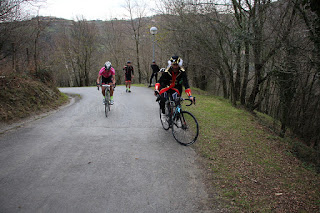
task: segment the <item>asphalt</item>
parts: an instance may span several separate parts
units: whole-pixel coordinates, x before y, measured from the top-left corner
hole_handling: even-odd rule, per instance
[[[132,93],[126,93],[124,86],[117,86],[114,97],[115,103],[112,107],[108,117],[104,117],[104,107],[102,103],[102,95],[95,87],[77,88],[60,88],[62,92],[72,94],[81,94],[81,99],[48,115],[19,125],[14,128],[8,128],[0,134],[0,212],[130,212],[205,212],[205,206],[208,199],[201,170],[196,161],[197,156],[192,146],[188,147],[182,146],[175,141],[170,131],[166,131],[162,128],[159,118],[158,106],[151,90],[147,88],[137,87],[132,87]]]

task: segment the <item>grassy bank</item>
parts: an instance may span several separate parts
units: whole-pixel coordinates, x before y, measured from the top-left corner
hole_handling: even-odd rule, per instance
[[[290,140],[281,138],[269,131],[269,129],[259,123],[257,117],[244,110],[232,107],[228,101],[223,99],[207,95],[199,90],[193,90],[193,94],[197,97],[197,105],[192,107],[186,108],[190,111],[197,117],[200,125],[200,136],[198,141],[194,146],[204,161],[208,187],[213,194],[219,193],[222,198],[231,209],[235,211],[248,212],[319,212],[320,208],[320,178],[315,171],[305,168],[301,162],[297,158],[291,154]]]
[[[17,75],[13,73],[1,73],[0,84],[0,121],[5,122],[15,121],[19,119],[27,117],[33,114],[44,112],[50,110],[55,109],[59,106],[68,101],[68,97],[60,92],[57,88],[53,86],[51,82],[45,83],[41,82],[40,80],[34,79],[26,75],[21,74]]]

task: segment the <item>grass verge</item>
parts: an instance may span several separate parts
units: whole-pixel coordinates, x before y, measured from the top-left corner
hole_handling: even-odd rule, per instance
[[[192,107],[183,107],[195,115],[200,125],[200,135],[198,140],[194,147],[201,156],[203,160],[206,173],[208,178],[207,183],[209,191],[216,195],[216,189],[230,209],[236,212],[320,212],[320,179],[318,174],[314,170],[306,168],[291,152],[291,141],[281,138],[274,134],[267,128],[259,123],[257,117],[243,110],[232,107],[228,101],[218,97],[214,97],[203,92],[201,90],[193,89],[193,93],[197,98],[197,105]]]
[[[55,109],[68,101],[68,97],[60,92],[57,88],[49,84],[46,84],[38,80],[35,80],[27,76],[17,75],[10,73],[6,75],[3,74],[0,80],[0,120],[6,122],[16,121],[22,118],[35,114],[45,112],[50,110]]]

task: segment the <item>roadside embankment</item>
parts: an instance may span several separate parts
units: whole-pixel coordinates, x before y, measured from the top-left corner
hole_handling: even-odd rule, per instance
[[[51,82],[44,83],[39,80],[33,79],[26,75],[18,75],[11,73],[0,73],[0,122],[14,122],[22,118],[25,118],[31,115],[41,113],[55,109],[68,101],[68,97],[60,92]]]
[[[199,154],[205,170],[207,178],[207,187],[214,194],[218,193],[231,209],[237,212],[315,212],[320,212],[320,177],[315,170],[307,166],[294,155],[292,149],[292,139],[279,137],[259,122],[258,117],[242,109],[238,109],[234,107],[225,99],[213,96],[199,90],[193,89],[193,93],[197,98],[197,106],[183,107],[194,114],[198,120],[200,127],[200,135],[197,143],[193,145]],[[214,206],[214,199],[212,203]]]

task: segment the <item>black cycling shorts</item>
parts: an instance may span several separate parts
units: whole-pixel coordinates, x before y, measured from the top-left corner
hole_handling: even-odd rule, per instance
[[[106,79],[103,75],[102,77],[102,84],[108,84],[113,82],[113,80],[112,76],[111,76],[107,78]]]
[[[125,75],[125,81],[131,81],[131,75]]]

